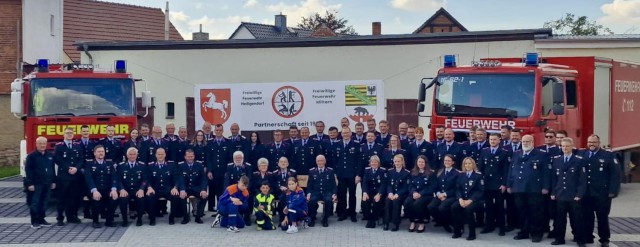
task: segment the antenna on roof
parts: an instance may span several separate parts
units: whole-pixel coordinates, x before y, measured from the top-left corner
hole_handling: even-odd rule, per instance
[[[164,36],[165,40],[169,40],[169,1],[166,1],[165,18],[165,25]]]

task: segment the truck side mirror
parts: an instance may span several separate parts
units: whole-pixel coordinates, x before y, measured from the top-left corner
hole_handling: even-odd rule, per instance
[[[560,115],[564,115],[564,106],[559,104],[554,104],[553,108],[552,109],[553,114],[557,116]]]
[[[145,108],[151,108],[152,106],[152,96],[150,91],[143,91],[142,94],[142,107]]]
[[[17,114],[19,115],[23,114],[23,104],[22,106],[23,101],[22,92],[11,92],[11,111],[13,114]]]
[[[556,105],[564,105],[564,96],[565,89],[564,91],[564,86],[562,83],[554,82],[553,82],[553,104]]]
[[[424,112],[425,109],[425,105],[423,103],[419,102],[417,106],[417,109],[418,113],[423,112]]]
[[[426,85],[422,82],[420,82],[419,87],[419,93],[418,102],[422,102],[425,101],[426,95]]]

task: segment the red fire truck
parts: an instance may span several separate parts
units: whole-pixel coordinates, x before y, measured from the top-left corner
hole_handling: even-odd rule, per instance
[[[589,135],[594,133],[600,136],[603,147],[620,153],[628,165],[632,152],[637,152],[640,145],[640,130],[637,126],[640,121],[640,107],[636,109],[634,105],[636,100],[640,101],[640,64],[597,57],[549,57],[541,58],[538,53],[528,53],[522,58],[510,58],[484,59],[469,66],[456,66],[456,56],[450,55],[444,56],[444,65],[430,83],[421,83],[420,87],[418,111],[422,117],[429,110],[431,119],[431,138],[435,136],[435,126],[443,126],[454,129],[457,140],[462,140],[471,126],[479,126],[491,131],[499,131],[502,125],[510,125],[534,136],[536,145],[542,145],[545,129],[564,130],[576,141],[577,147],[585,147]],[[426,90],[435,86],[432,109],[425,110]]]
[[[126,73],[126,62],[122,60],[115,61],[114,71],[102,71],[94,70],[94,65],[76,64],[61,66],[49,66],[48,60],[39,59],[36,70],[23,78],[14,80],[11,86],[11,110],[14,115],[24,120],[24,138],[21,142],[21,169],[23,177],[24,160],[27,154],[35,149],[35,139],[40,136],[48,138],[48,147],[52,148],[55,143],[62,141],[65,128],[72,127],[75,131],[77,140],[80,136],[81,125],[89,125],[92,140],[106,136],[106,125],[114,125],[116,136],[127,137],[130,129],[136,128],[138,119],[136,104],[135,81],[141,81],[133,78],[131,74]],[[142,106],[148,109],[151,105],[151,96],[149,91],[142,91]]]

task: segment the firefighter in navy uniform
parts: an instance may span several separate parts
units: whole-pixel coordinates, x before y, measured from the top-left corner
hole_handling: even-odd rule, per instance
[[[569,138],[564,138],[561,142],[561,147],[563,154],[553,157],[551,172],[551,187],[550,196],[551,200],[556,202],[556,214],[554,220],[554,234],[555,240],[550,245],[564,245],[565,241],[567,214],[570,216],[572,231],[578,246],[585,247],[586,236],[582,203],[582,199],[586,193],[587,188],[586,161],[582,156],[573,154],[573,139]]]
[[[169,224],[171,225],[175,224],[175,218],[178,214],[181,204],[179,196],[181,191],[184,191],[184,184],[178,167],[174,162],[165,160],[166,152],[164,148],[160,148],[156,153],[156,161],[149,164],[147,170],[148,185],[146,194],[147,198],[147,210],[150,222],[155,222],[156,216],[162,217],[162,214],[158,214],[159,210],[159,199],[163,198],[170,202],[171,208],[169,215]]]
[[[54,162],[57,166],[57,175],[56,180],[58,203],[57,210],[58,214],[57,219],[57,226],[64,226],[64,214],[67,218],[67,222],[72,223],[82,223],[78,217],[77,212],[80,205],[80,199],[84,191],[80,185],[82,175],[81,171],[83,163],[82,145],[73,142],[74,133],[73,128],[67,127],[64,131],[64,141],[57,144],[54,148]]]
[[[253,172],[250,181],[251,186],[250,187],[250,193],[254,195],[261,193],[260,189],[264,183],[268,183],[270,188],[270,194],[274,193],[273,185],[274,187],[274,176],[272,172],[268,171],[268,160],[265,158],[260,158],[257,162],[258,171]]]
[[[145,165],[143,162],[137,161],[138,155],[138,150],[131,146],[126,152],[127,160],[120,163],[117,167],[117,175],[119,191],[119,205],[123,220],[122,224],[123,228],[128,226],[128,207],[132,199],[135,203],[136,217],[136,226],[142,226],[142,216],[144,213],[145,192],[147,187],[147,170]],[[149,225],[155,225],[155,221],[151,221]]]
[[[504,193],[506,193],[506,178],[509,167],[509,161],[508,152],[499,147],[500,143],[500,133],[494,133],[489,136],[489,147],[484,148],[478,156],[478,169],[484,176],[484,197],[486,217],[486,223],[484,228],[480,233],[489,233],[498,228],[500,237],[505,235],[505,221],[504,198]]]
[[[216,124],[214,130],[215,135],[207,144],[207,154],[206,163],[208,182],[208,189],[209,193],[207,210],[213,213],[216,204],[226,187],[224,187],[224,179],[227,167],[231,159],[232,154],[230,145],[230,141],[223,136],[223,126],[220,124]]]
[[[583,151],[581,155],[586,161],[587,187],[587,191],[582,201],[585,225],[586,239],[586,243],[593,243],[594,237],[592,233],[594,228],[594,218],[597,218],[599,241],[602,247],[609,246],[610,230],[608,217],[611,207],[612,199],[618,195],[620,188],[620,182],[621,170],[617,160],[612,152],[600,149],[600,137],[594,134],[588,137],[587,143],[588,149]]]
[[[232,153],[236,151],[242,151],[244,155],[248,157],[249,154],[251,150],[251,141],[247,138],[244,136],[240,134],[240,129],[238,124],[237,123],[233,123],[230,127],[231,136],[228,137],[228,140],[230,140],[230,146],[231,150],[230,152]],[[253,164],[251,165],[255,165],[257,164]]]
[[[300,139],[296,140],[293,145],[293,149],[292,156],[294,167],[293,167],[297,172],[298,180],[300,187],[307,188],[308,176],[310,175],[309,170],[314,167],[316,160],[317,156],[323,153],[322,146],[320,142],[313,139],[309,138],[309,131],[308,127],[302,127],[300,130]]]
[[[384,153],[385,148],[379,143],[375,142],[376,138],[376,134],[372,131],[368,131],[365,135],[365,141],[360,144],[360,152],[362,157],[360,161],[360,168],[363,169],[369,166],[369,162],[371,157],[375,155],[381,157]],[[359,174],[361,174],[365,171],[359,171]]]
[[[291,147],[286,143],[282,141],[283,136],[281,130],[276,130],[273,132],[274,142],[266,146],[266,157],[269,161],[269,170],[273,170],[277,169],[276,164],[278,164],[281,157],[285,157],[290,158],[290,152]],[[280,197],[275,197],[278,198]]]
[[[330,137],[328,139],[322,142],[323,154],[324,154],[326,159],[327,159],[327,167],[330,167],[335,169],[335,166],[332,155],[333,150],[337,145],[340,141],[340,137],[338,135],[338,129],[333,126],[329,128],[328,136]]]
[[[435,198],[431,201],[427,207],[430,213],[434,218],[436,222],[435,226],[442,226],[448,232],[452,232],[451,226],[451,205],[457,201],[456,197],[457,189],[457,178],[460,172],[454,168],[454,163],[452,155],[445,155],[444,160],[444,167],[439,172],[437,176],[438,184],[438,188],[435,194]]]
[[[98,144],[103,146],[105,150],[105,160],[112,162],[116,164],[120,162],[122,158],[122,143],[119,139],[114,137],[115,133],[115,127],[112,125],[107,125],[106,130],[107,136],[98,140]]]
[[[396,155],[394,158],[394,167],[388,170],[388,183],[386,187],[386,195],[384,223],[383,230],[388,230],[390,221],[394,226],[390,231],[398,231],[401,220],[401,214],[402,206],[409,192],[410,172],[404,168],[405,166],[405,158],[401,155]]]
[[[179,162],[184,161],[184,159],[185,151],[190,148],[189,147],[191,144],[191,140],[188,139],[186,126],[184,127],[180,126],[178,132],[178,136],[174,142],[173,141],[174,157],[174,162],[178,163]]]
[[[543,195],[549,193],[550,183],[550,160],[545,150],[534,149],[533,137],[530,135],[525,135],[522,139],[522,149],[513,154],[507,179],[507,192],[513,195],[519,217],[520,227],[520,231],[513,239],[518,240],[531,238],[533,242],[540,242],[544,233],[543,216],[544,211],[543,206]]]
[[[237,184],[240,178],[244,176],[251,177],[253,169],[251,165],[245,161],[244,155],[242,151],[235,151],[233,154],[233,162],[228,164],[226,170],[224,181],[224,189],[231,185]],[[242,212],[244,216],[245,225],[250,226],[251,222],[250,218],[253,210],[249,207],[246,211]],[[252,205],[254,199],[249,199],[255,196],[252,191],[248,187],[250,195],[248,199],[249,205]]]
[[[336,211],[338,215],[338,221],[342,221],[350,217],[352,222],[357,222],[355,207],[356,207],[356,186],[359,182],[363,171],[360,167],[361,163],[360,144],[352,139],[351,131],[348,127],[344,127],[341,132],[343,140],[337,144],[333,150],[332,155],[334,162],[335,168],[334,170],[338,178],[338,188],[337,195],[338,199]],[[349,194],[348,199],[347,198],[347,193]]]
[[[84,174],[84,168],[87,162],[92,162],[94,159],[93,149],[96,144],[96,142],[90,139],[90,129],[88,125],[81,125],[81,138],[76,141],[80,145],[82,162],[81,169],[82,174]],[[85,219],[91,219],[91,194],[87,191],[89,191],[86,184],[85,179],[83,175],[81,175],[80,180],[80,184],[79,188],[84,191],[79,196],[78,200],[82,201],[83,213]],[[83,197],[86,197],[86,200],[83,200]]]
[[[407,144],[409,154],[406,156],[409,156],[407,160],[407,169],[412,170],[418,157],[422,155],[426,157],[429,164],[435,164],[435,149],[431,143],[423,138],[424,136],[424,129],[421,127],[417,127],[415,133],[416,139],[408,145]]]
[[[328,141],[330,137],[326,134],[324,134],[325,124],[323,121],[318,121],[315,123],[316,133],[316,134],[311,135],[310,138],[322,143],[325,141]]]
[[[549,233],[548,237],[553,239],[553,231],[550,226],[551,220],[555,217],[555,213],[556,203],[550,199],[550,194],[546,194],[548,195],[544,195],[544,220],[543,224],[546,232],[547,230]],[[544,141],[546,143],[535,148],[545,150],[549,157],[554,157],[562,154],[560,147],[556,145],[555,138],[556,132],[550,129],[545,131],[545,137]]]
[[[273,190],[275,198],[282,198],[284,193],[288,190],[287,187],[289,177],[290,178],[297,178],[297,172],[293,169],[288,168],[289,164],[287,157],[281,157],[278,162],[278,169],[272,172],[273,174],[273,182],[274,180]],[[286,206],[286,203],[282,202],[277,204],[277,208],[276,212],[281,215],[279,216],[280,224],[286,215],[282,214],[283,210]]]
[[[479,157],[483,149],[489,147],[490,145],[489,141],[487,141],[487,133],[485,129],[483,128],[477,128],[475,131],[475,138],[476,142],[470,144],[467,151],[467,156],[473,157],[472,158],[477,162],[479,161]]]
[[[332,168],[326,167],[326,158],[322,155],[318,155],[316,158],[317,167],[311,168],[309,174],[307,200],[309,203],[309,215],[310,219],[309,226],[313,227],[315,224],[319,201],[323,203],[323,215],[321,223],[323,227],[328,227],[328,218],[333,211],[333,204],[337,197],[337,189],[335,173]]]
[[[474,240],[476,237],[476,230],[475,232],[476,223],[475,214],[478,207],[482,207],[482,201],[484,189],[483,175],[477,171],[476,163],[472,157],[466,157],[463,161],[463,170],[458,176],[456,183],[457,185],[456,195],[457,201],[453,203],[451,210],[454,224],[454,232],[452,238],[461,238],[463,226],[465,222],[468,224],[469,232],[467,240]]]
[[[379,156],[371,156],[369,163],[369,167],[365,168],[362,184],[361,184],[363,192],[361,206],[363,211],[364,217],[367,221],[366,228],[375,228],[377,222],[383,215],[386,192],[386,187],[388,178],[387,175],[387,170],[383,167],[381,167],[381,161]]]
[[[187,224],[190,220],[190,212],[187,211],[187,206],[184,200],[192,196],[196,199],[196,209],[195,222],[199,224],[203,223],[202,218],[204,214],[204,209],[206,204],[206,200],[208,196],[207,191],[207,177],[205,173],[205,165],[198,161],[195,161],[195,156],[193,150],[187,150],[185,153],[185,161],[178,163],[178,168],[182,176],[182,180],[184,184],[184,190],[180,191],[180,198],[182,199],[180,203],[183,214],[183,220],[180,224]],[[185,201],[189,204],[189,199]]]
[[[461,163],[463,156],[463,151],[464,147],[459,143],[455,142],[454,137],[455,135],[452,129],[448,128],[444,130],[444,142],[438,145],[436,149],[436,162],[433,168],[435,170],[443,169],[444,165],[443,160],[445,155],[449,154],[453,157],[456,168],[460,168]]]
[[[105,216],[106,220],[105,226],[111,227],[115,227],[114,220],[114,212],[117,205],[118,194],[117,191],[118,187],[116,173],[113,162],[105,160],[105,148],[100,145],[94,146],[94,152],[95,160],[86,164],[85,169],[85,178],[90,192],[92,196],[92,210],[93,228],[101,228],[102,226],[99,222],[99,215],[101,214]]]
[[[170,146],[170,142],[162,138],[162,129],[158,126],[154,126],[152,129],[152,138],[142,143],[142,147],[139,153],[143,162],[147,164],[151,163],[156,161],[156,151],[160,148],[164,148],[167,158],[170,151],[171,152]]]

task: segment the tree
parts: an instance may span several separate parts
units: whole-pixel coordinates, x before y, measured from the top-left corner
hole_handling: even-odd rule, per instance
[[[347,26],[348,21],[343,18],[338,18],[337,16],[338,12],[334,10],[335,11],[328,11],[328,9],[322,17],[318,12],[314,15],[307,17],[302,17],[301,23],[299,23],[297,27],[306,29],[315,30],[324,24],[330,29],[337,34],[343,34],[358,35],[352,25]]]
[[[589,21],[586,16],[577,17],[573,14],[567,12],[565,16],[557,20],[547,22],[543,23],[545,28],[552,28],[556,32],[560,34],[581,35],[591,35],[610,34],[614,33],[608,28],[598,24],[594,21]]]

